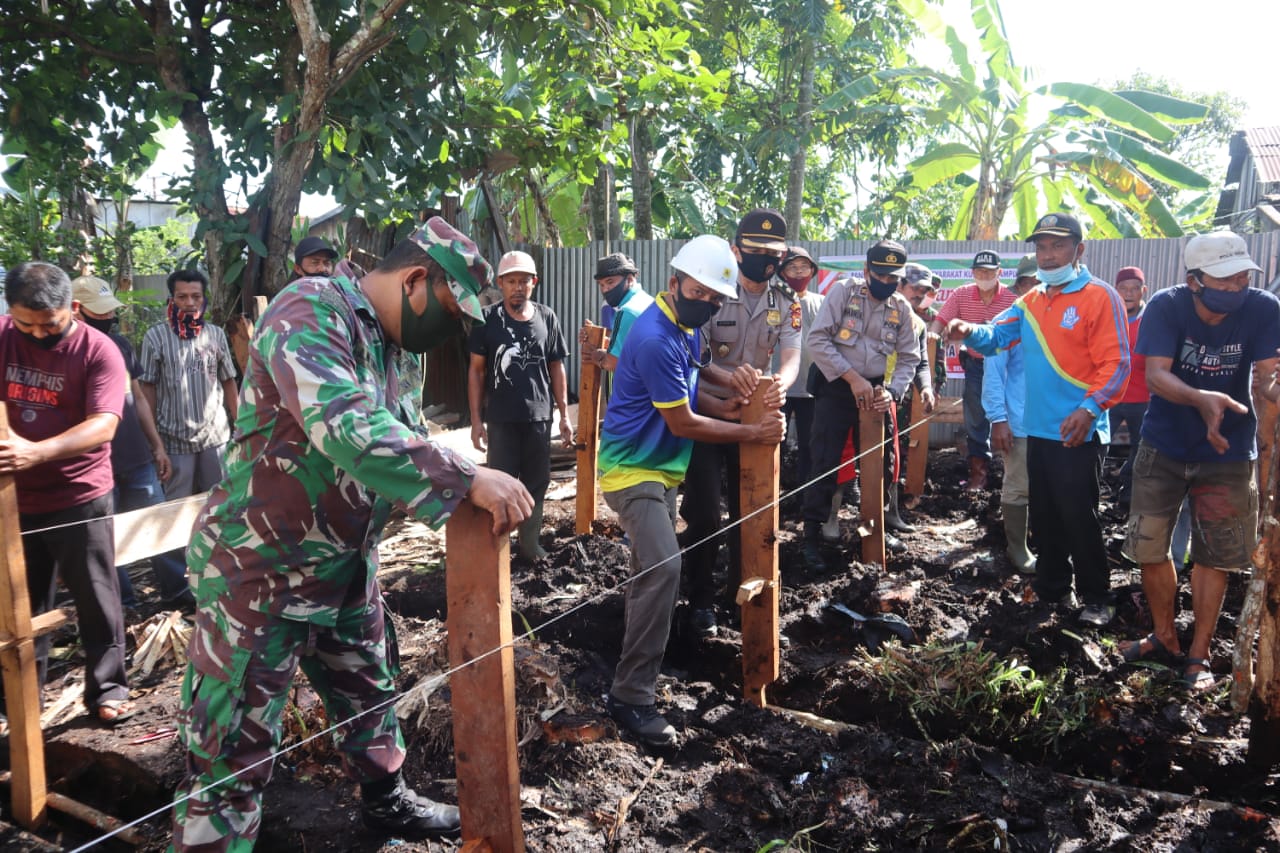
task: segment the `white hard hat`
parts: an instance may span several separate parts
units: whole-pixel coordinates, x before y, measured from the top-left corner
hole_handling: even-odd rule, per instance
[[[681,247],[671,262],[672,268],[691,277],[704,286],[724,296],[733,297],[737,295],[738,265],[728,241],[713,235],[702,235],[694,238]]]
[[[515,272],[524,272],[536,276],[537,272],[536,264],[531,256],[523,251],[513,250],[504,254],[500,260],[497,273],[498,277]]]

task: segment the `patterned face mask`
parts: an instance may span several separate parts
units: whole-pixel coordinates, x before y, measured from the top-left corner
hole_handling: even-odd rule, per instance
[[[181,339],[191,339],[199,335],[204,325],[203,315],[204,311],[203,307],[197,312],[184,312],[179,310],[177,305],[170,299],[167,306],[167,317],[170,327],[176,336]]]

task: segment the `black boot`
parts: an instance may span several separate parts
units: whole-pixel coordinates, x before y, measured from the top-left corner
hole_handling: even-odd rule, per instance
[[[915,527],[902,519],[899,510],[899,483],[892,483],[886,487],[884,520],[886,529],[899,533],[912,533],[916,531]]]
[[[827,566],[821,550],[822,542],[822,523],[806,520],[804,530],[803,560],[808,571],[821,574],[827,572]]]
[[[460,833],[460,814],[456,806],[437,803],[418,794],[406,785],[402,773],[398,772],[385,780],[361,785],[363,822],[367,828],[403,838],[452,837]]]

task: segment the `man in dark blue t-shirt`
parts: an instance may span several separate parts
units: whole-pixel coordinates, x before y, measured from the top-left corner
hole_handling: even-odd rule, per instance
[[[1274,377],[1280,345],[1280,300],[1270,293],[1249,286],[1252,273],[1261,269],[1250,259],[1244,239],[1227,231],[1193,237],[1184,248],[1186,283],[1156,293],[1146,308],[1136,350],[1146,357],[1146,377],[1151,396],[1133,469],[1133,495],[1124,551],[1141,565],[1144,590],[1152,613],[1153,633],[1123,649],[1125,660],[1179,656],[1181,647],[1174,622],[1177,579],[1169,551],[1172,533],[1181,502],[1189,493],[1193,519],[1191,588],[1195,625],[1183,676],[1188,687],[1202,691],[1215,683],[1210,667],[1210,643],[1219,616],[1229,572],[1248,572],[1257,537],[1258,497],[1255,476],[1257,418],[1252,406],[1251,387],[1255,364],[1264,396],[1274,401],[1279,390]]]

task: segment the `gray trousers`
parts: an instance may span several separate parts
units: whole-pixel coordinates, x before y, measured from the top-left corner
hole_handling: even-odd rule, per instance
[[[657,482],[648,482],[604,494],[607,504],[618,514],[620,523],[631,542],[632,581],[627,588],[625,600],[625,628],[620,658],[610,693],[615,699],[629,704],[648,705],[655,703],[656,683],[670,633],[681,577],[680,549],[675,534],[676,488],[667,488]]]

